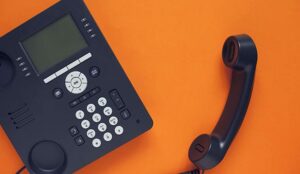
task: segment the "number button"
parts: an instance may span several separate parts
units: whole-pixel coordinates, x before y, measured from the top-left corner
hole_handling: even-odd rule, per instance
[[[95,112],[96,108],[94,104],[90,104],[87,106],[87,110],[90,114],[91,113]]]
[[[80,120],[83,119],[85,114],[84,113],[82,110],[78,110],[75,115],[76,115],[76,118]]]
[[[112,139],[112,134],[108,132],[104,134],[103,137],[105,141],[111,141]]]
[[[100,107],[101,105],[102,107],[106,105],[107,103],[107,102],[106,98],[102,97],[98,99],[98,103]]]
[[[90,122],[87,120],[83,120],[81,123],[82,128],[87,129],[90,127]]]
[[[99,139],[95,139],[92,141],[92,145],[96,148],[100,147],[101,145],[101,140]]]
[[[89,129],[87,132],[87,136],[90,138],[94,138],[96,134],[96,133],[93,129]]]
[[[98,130],[101,132],[105,132],[107,128],[107,125],[104,123],[100,123],[98,126]]]
[[[118,122],[118,118],[114,116],[109,119],[109,123],[114,126],[117,125]]]
[[[92,117],[93,121],[97,123],[101,121],[101,115],[97,113],[95,113]]]
[[[112,113],[112,108],[109,107],[105,107],[103,111],[103,112],[106,116],[110,116]]]
[[[115,128],[115,132],[118,136],[119,135],[123,134],[124,130],[122,126],[118,126]]]

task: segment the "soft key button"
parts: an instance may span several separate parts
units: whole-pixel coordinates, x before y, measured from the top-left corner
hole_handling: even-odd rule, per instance
[[[73,62],[68,65],[67,67],[69,70],[75,67],[80,64],[79,60],[77,60]]]
[[[50,82],[56,78],[57,76],[54,74],[53,74],[48,77],[44,79],[44,83],[46,83],[46,84]]]
[[[67,69],[69,68],[65,67],[61,69],[55,73],[57,77],[63,74],[69,70]]]
[[[92,57],[92,54],[91,53],[87,53],[87,54],[83,56],[80,58],[79,59],[80,63],[81,63],[87,60]]]

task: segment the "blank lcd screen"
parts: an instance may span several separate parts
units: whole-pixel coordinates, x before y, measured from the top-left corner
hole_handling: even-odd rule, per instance
[[[42,73],[57,64],[70,57],[81,50],[87,47],[87,44],[76,25],[71,16],[72,15],[66,15],[60,19],[33,35],[29,38],[23,41],[22,44],[39,74]]]

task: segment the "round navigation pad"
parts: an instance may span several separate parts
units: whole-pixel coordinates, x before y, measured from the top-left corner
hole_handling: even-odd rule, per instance
[[[14,77],[15,73],[15,69],[11,60],[7,55],[2,52],[0,52],[0,89],[4,88],[5,87],[10,84]]]
[[[65,168],[66,164],[66,158],[64,150],[62,149],[60,145],[52,141],[43,141],[34,145],[30,153],[29,160],[31,167],[31,169],[37,173],[48,174],[61,174]]]
[[[78,71],[74,71],[70,73],[69,73],[66,78],[65,83],[66,87],[68,91],[74,94],[79,94],[83,92],[87,87],[87,80],[86,76],[82,73]]]

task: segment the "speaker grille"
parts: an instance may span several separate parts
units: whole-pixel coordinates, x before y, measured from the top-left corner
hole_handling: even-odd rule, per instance
[[[26,126],[30,123],[35,120],[31,111],[27,104],[26,103],[21,105],[14,110],[8,113],[9,116],[16,129],[20,129]]]

